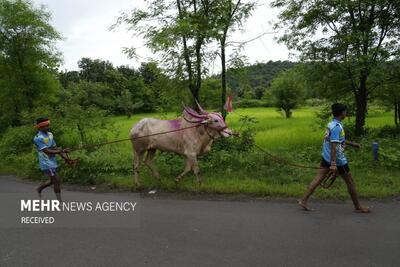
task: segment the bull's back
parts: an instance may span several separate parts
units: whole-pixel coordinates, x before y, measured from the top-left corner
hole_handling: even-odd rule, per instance
[[[162,120],[150,118],[144,118],[135,124],[132,128],[130,132],[130,137],[134,146],[135,150],[139,150],[158,149],[165,151],[169,151],[179,153],[179,143],[181,132],[164,133],[175,129],[177,126],[167,120]]]

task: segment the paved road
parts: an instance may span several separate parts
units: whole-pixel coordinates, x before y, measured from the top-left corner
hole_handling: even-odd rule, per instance
[[[374,207],[372,215],[354,214],[349,203],[315,203],[316,212],[309,213],[301,211],[294,203],[271,201],[249,201],[245,202],[156,199],[145,198],[140,200],[141,210],[141,227],[129,229],[20,229],[0,228],[0,266],[342,266],[400,266],[400,205],[399,201],[370,202]],[[32,191],[33,184],[10,177],[2,176],[0,180],[0,192]]]

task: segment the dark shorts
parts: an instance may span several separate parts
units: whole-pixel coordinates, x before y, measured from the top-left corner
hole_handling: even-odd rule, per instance
[[[43,170],[44,175],[49,176],[47,177],[51,177],[56,176],[57,172],[56,174],[56,169],[54,168],[55,169],[51,169]]]
[[[337,167],[338,172],[341,176],[342,175],[346,174],[350,172],[350,168],[349,168],[348,164],[344,164],[346,165],[338,166]],[[329,168],[330,167],[330,163],[328,162],[323,158],[322,157],[320,166],[325,168]]]

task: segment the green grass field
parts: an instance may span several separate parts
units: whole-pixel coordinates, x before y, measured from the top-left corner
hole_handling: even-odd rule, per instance
[[[248,155],[226,156],[227,163],[213,167],[204,159],[200,160],[204,182],[201,186],[197,186],[191,173],[177,188],[173,181],[175,176],[179,174],[184,165],[183,160],[176,159],[173,166],[168,166],[169,162],[156,163],[162,177],[162,188],[169,191],[189,191],[219,193],[240,193],[260,196],[289,196],[296,197],[300,196],[316,171],[304,169],[295,169],[280,165],[256,152]],[[302,108],[294,111],[292,119],[285,118],[273,108],[249,108],[247,109],[239,109],[228,116],[228,124],[231,129],[238,130],[240,116],[247,115],[255,117],[258,122],[255,126],[257,132],[256,137],[256,144],[278,155],[303,164],[319,166],[320,152],[324,130],[316,123],[315,108]],[[356,178],[360,195],[364,197],[386,197],[400,194],[400,172],[396,169],[387,168],[373,163],[368,139],[361,151],[349,151],[348,155],[351,162],[352,171]],[[174,118],[179,114],[170,113],[166,114],[142,114],[136,115],[129,119],[125,117],[113,117],[114,128],[119,130],[113,135],[117,138],[125,138],[133,124],[143,117],[152,117],[169,119]],[[369,113],[366,126],[372,128],[386,125],[393,125],[392,114],[383,110],[375,109]],[[338,180],[333,188],[329,190],[318,190],[316,195],[321,198],[343,198],[348,196],[342,181]],[[130,175],[108,177],[106,182],[116,187],[132,187],[132,179]],[[160,186],[152,178],[147,168],[143,166],[142,180],[145,187],[150,188]],[[131,159],[131,147],[129,143],[117,146],[121,153],[126,154],[127,158]],[[224,161],[218,158],[219,163]]]
[[[187,175],[177,187],[174,182],[174,178],[183,170],[184,162],[181,157],[164,154],[158,154],[155,163],[161,175],[161,184],[157,183],[151,176],[149,170],[142,165],[141,178],[142,186],[146,188],[159,188],[166,191],[181,191],[235,194],[244,194],[254,196],[265,196],[298,197],[302,195],[306,187],[315,174],[315,170],[291,168],[277,163],[254,148],[254,151],[233,153],[223,151],[213,152],[208,156],[200,159],[200,167],[202,171],[203,184],[199,186],[196,182],[193,174]],[[254,126],[256,130],[255,140],[258,145],[277,155],[288,159],[293,162],[315,166],[319,165],[321,147],[324,133],[324,129],[317,124],[316,115],[317,108],[303,108],[294,110],[292,118],[286,119],[273,108],[249,108],[237,110],[228,116],[228,126],[235,131],[240,129],[239,117],[245,115],[255,117],[258,122]],[[72,154],[82,158],[81,165],[73,170],[66,167],[61,168],[61,173],[67,181],[74,183],[102,184],[112,188],[127,189],[132,189],[133,183],[131,167],[132,157],[132,149],[129,141],[100,148],[87,157],[83,154]],[[396,196],[400,195],[400,171],[398,167],[392,167],[385,165],[385,161],[376,162],[372,160],[371,139],[363,139],[364,148],[359,151],[348,149],[347,153],[360,196],[367,198]],[[127,138],[132,125],[142,118],[149,117],[168,119],[176,118],[179,114],[174,113],[160,114],[140,114],[133,116],[129,119],[122,116],[110,118],[113,126],[107,137],[108,140]],[[372,128],[387,125],[393,125],[392,114],[376,108],[369,112],[367,127]],[[328,190],[318,189],[315,195],[319,198],[347,198],[347,192],[343,182],[339,178],[332,188]],[[386,139],[381,142],[381,151],[395,150],[398,140]],[[30,176],[40,176],[39,172],[31,173]]]
[[[236,110],[228,116],[227,123],[231,129],[235,130],[239,129],[239,121],[240,115],[248,115],[256,118],[258,122],[255,126],[257,131],[256,140],[257,144],[271,150],[290,149],[294,147],[300,148],[304,146],[320,144],[324,134],[324,130],[320,126],[316,124],[315,114],[318,108],[303,108],[294,110],[292,118],[288,119],[284,118],[275,108],[247,108]],[[116,138],[126,138],[132,126],[141,119],[147,117],[170,119],[175,118],[179,115],[175,113],[159,114],[153,114],[142,114],[134,115],[129,119],[125,116],[113,117],[111,120],[117,130]],[[376,109],[369,114],[366,127],[378,127],[386,125],[393,125],[393,114],[382,110]]]

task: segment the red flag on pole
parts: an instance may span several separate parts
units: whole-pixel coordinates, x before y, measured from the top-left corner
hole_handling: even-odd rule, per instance
[[[228,112],[233,112],[233,104],[232,106],[233,96],[231,95],[229,95],[226,100],[226,102],[224,106],[224,109]]]

